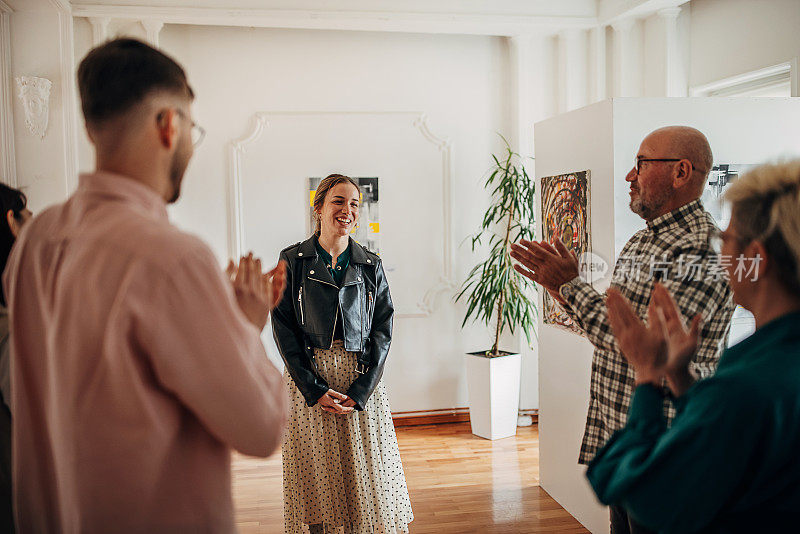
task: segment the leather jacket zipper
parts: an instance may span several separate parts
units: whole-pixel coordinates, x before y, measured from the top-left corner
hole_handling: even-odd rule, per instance
[[[301,286],[299,289],[298,299],[301,318],[301,325],[305,325],[304,316],[303,304],[302,297],[303,288]]]
[[[372,293],[370,290],[368,293],[368,318],[371,317],[373,305],[373,298]]]
[[[334,339],[336,326],[339,312],[338,311],[338,306],[337,308],[337,312],[335,315],[333,327],[332,329],[331,340],[329,347],[330,350],[332,348]]]

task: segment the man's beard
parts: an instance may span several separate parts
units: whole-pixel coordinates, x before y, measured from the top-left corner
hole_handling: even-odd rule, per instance
[[[173,156],[169,174],[170,183],[173,189],[172,194],[167,203],[173,203],[177,201],[180,196],[181,185],[184,174],[188,165],[188,159],[176,151],[176,152]]]
[[[630,206],[631,211],[648,221],[653,219],[658,211],[665,205],[669,198],[666,194],[660,196],[662,198],[656,198],[646,202],[642,196],[641,191],[637,191],[637,196],[631,199],[629,206]]]
[[[640,216],[641,217],[646,219],[646,215],[648,211],[644,206],[643,202],[640,196],[631,200],[629,205],[632,212]]]

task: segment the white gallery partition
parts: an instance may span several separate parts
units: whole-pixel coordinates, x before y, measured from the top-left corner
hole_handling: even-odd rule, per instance
[[[535,125],[536,179],[539,184],[542,177],[590,169],[590,236],[592,249],[612,266],[618,252],[632,234],[644,227],[644,221],[629,210],[628,185],[623,178],[631,168],[640,142],[651,131],[662,126],[678,124],[696,127],[706,134],[713,150],[715,163],[754,164],[783,157],[800,157],[800,100],[787,98],[619,98],[602,102],[540,122]],[[569,512],[594,533],[609,532],[607,510],[597,502],[577,461],[589,399],[589,379],[593,347],[584,338],[549,325],[539,325],[540,471],[541,486]],[[608,278],[594,282],[601,292],[609,286]]]

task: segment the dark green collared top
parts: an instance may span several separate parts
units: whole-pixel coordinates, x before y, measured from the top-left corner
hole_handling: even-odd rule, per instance
[[[317,238],[315,242],[316,249],[321,258],[325,263],[337,286],[341,287],[341,285],[350,262],[350,245],[338,256],[335,267],[332,263],[332,257],[319,243]]]

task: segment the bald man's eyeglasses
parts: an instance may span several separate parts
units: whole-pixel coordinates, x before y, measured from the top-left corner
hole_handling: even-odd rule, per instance
[[[638,175],[641,171],[641,164],[647,162],[676,162],[681,161],[686,158],[637,158],[635,164],[636,172]]]

